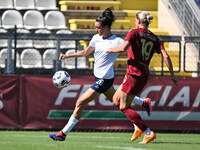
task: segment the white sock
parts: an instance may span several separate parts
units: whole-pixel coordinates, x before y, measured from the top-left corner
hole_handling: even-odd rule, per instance
[[[136,130],[140,128],[137,127],[137,125],[133,124],[134,126],[135,131]]]
[[[133,103],[141,106],[143,105],[143,99],[139,97],[135,96],[133,100]]]
[[[150,135],[151,134],[151,130],[148,128],[149,129],[145,130],[145,135]]]
[[[69,134],[67,133],[70,132],[73,127],[77,124],[79,120],[78,120],[71,115],[71,116],[68,122],[62,130],[62,131],[65,135]]]

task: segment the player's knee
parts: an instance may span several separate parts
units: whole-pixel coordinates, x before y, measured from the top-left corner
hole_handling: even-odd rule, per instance
[[[78,100],[76,103],[76,108],[81,108],[85,106],[86,105],[84,101],[85,100]]]

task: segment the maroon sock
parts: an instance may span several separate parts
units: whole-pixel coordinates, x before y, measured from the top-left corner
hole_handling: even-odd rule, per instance
[[[138,126],[138,128],[142,130],[143,131],[145,131],[147,128],[146,124],[144,122],[138,113],[135,111],[130,107],[125,107],[127,108],[120,109],[129,119],[131,122]]]

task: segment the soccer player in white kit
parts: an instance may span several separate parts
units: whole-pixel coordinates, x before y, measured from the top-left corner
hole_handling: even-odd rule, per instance
[[[85,49],[81,51],[72,54],[64,55],[66,54],[61,54],[60,56],[60,60],[73,57],[83,57],[87,56],[93,52],[94,52],[94,70],[93,70],[96,81],[77,101],[76,104],[74,111],[65,127],[60,131],[58,133],[50,134],[49,133],[49,137],[53,139],[53,140],[64,141],[68,133],[78,122],[81,117],[84,107],[91,101],[95,99],[102,93],[106,96],[108,100],[113,101],[112,99],[115,92],[115,90],[113,86],[114,78],[114,70],[113,65],[115,61],[119,54],[117,53],[106,53],[106,51],[110,48],[114,48],[120,46],[125,41],[119,37],[118,37],[111,32],[110,28],[115,19],[113,14],[110,8],[107,8],[100,17],[97,18],[95,23],[95,27],[98,34],[95,34],[91,40],[88,47]],[[145,103],[146,109],[150,110],[150,103]],[[139,101],[143,103],[143,100]]]

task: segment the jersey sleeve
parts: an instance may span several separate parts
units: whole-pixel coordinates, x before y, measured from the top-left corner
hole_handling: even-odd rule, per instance
[[[133,37],[134,33],[132,29],[131,31],[129,31],[125,39],[125,41],[130,41],[128,42],[133,43],[133,41],[134,35]]]
[[[94,47],[95,47],[96,43],[96,36],[94,35],[91,40],[89,44],[89,46]]]

